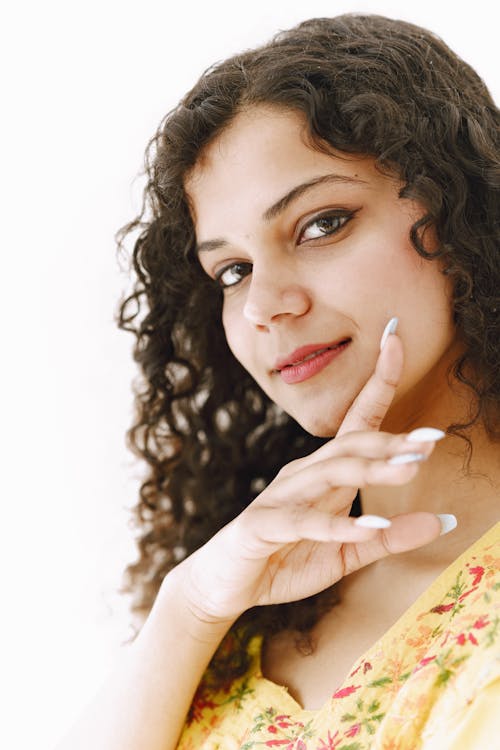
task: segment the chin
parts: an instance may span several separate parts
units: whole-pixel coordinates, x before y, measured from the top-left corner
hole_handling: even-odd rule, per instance
[[[328,419],[323,416],[308,414],[295,415],[291,414],[291,415],[300,425],[303,429],[313,436],[321,438],[332,438],[336,435],[342,420],[333,416]]]
[[[277,399],[273,399],[279,406],[307,432],[314,437],[323,438],[333,438],[337,433],[352,403],[352,396],[345,394],[337,394],[336,398],[315,398],[313,394],[304,395],[303,400],[299,402],[295,401],[293,405],[289,402],[285,404],[282,399],[280,404]]]

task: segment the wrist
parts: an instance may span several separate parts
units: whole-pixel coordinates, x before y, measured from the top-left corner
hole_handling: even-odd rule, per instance
[[[194,601],[193,597],[189,596],[190,587],[188,578],[189,574],[189,567],[183,562],[170,571],[164,579],[159,590],[157,601],[160,607],[166,611],[166,616],[173,619],[181,632],[196,641],[207,644],[218,644],[240,615],[228,618],[221,618],[208,614],[201,603]]]

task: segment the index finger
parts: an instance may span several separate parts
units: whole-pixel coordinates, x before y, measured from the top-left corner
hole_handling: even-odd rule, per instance
[[[337,438],[348,432],[364,430],[378,430],[392,402],[403,371],[404,354],[401,339],[395,334],[390,334],[387,339],[384,347],[380,353],[373,373],[350,407],[343,420],[336,435]]]

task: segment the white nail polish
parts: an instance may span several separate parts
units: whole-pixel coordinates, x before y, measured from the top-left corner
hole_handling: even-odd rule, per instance
[[[443,431],[435,428],[426,427],[422,427],[414,430],[407,435],[406,440],[412,442],[425,442],[438,441],[444,438],[447,434]]]
[[[455,515],[451,514],[437,514],[438,517],[441,523],[442,530],[440,535],[443,535],[451,531],[457,527],[457,519]]]
[[[391,521],[386,518],[374,515],[366,515],[356,518],[355,525],[366,528],[374,528],[376,529],[387,528],[391,526]]]
[[[400,454],[393,457],[387,460],[387,463],[394,465],[400,465],[414,462],[418,462],[423,461],[427,458],[425,454],[419,453],[408,453],[406,454]]]
[[[385,344],[387,339],[390,334],[394,334],[397,328],[399,321],[397,317],[392,317],[386,326],[382,335],[380,345],[380,351],[382,350]]]

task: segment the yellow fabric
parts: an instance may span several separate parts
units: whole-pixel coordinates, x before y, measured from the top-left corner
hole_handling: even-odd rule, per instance
[[[303,710],[284,688],[263,678],[260,669],[261,636],[254,637],[249,646],[252,662],[247,674],[211,693],[207,678],[201,681],[179,743],[179,750],[253,750],[271,748],[283,750],[500,750],[500,524],[499,522],[438,577],[407,611],[355,664],[347,679],[319,711]],[[221,648],[230,648],[232,641],[229,633]]]

